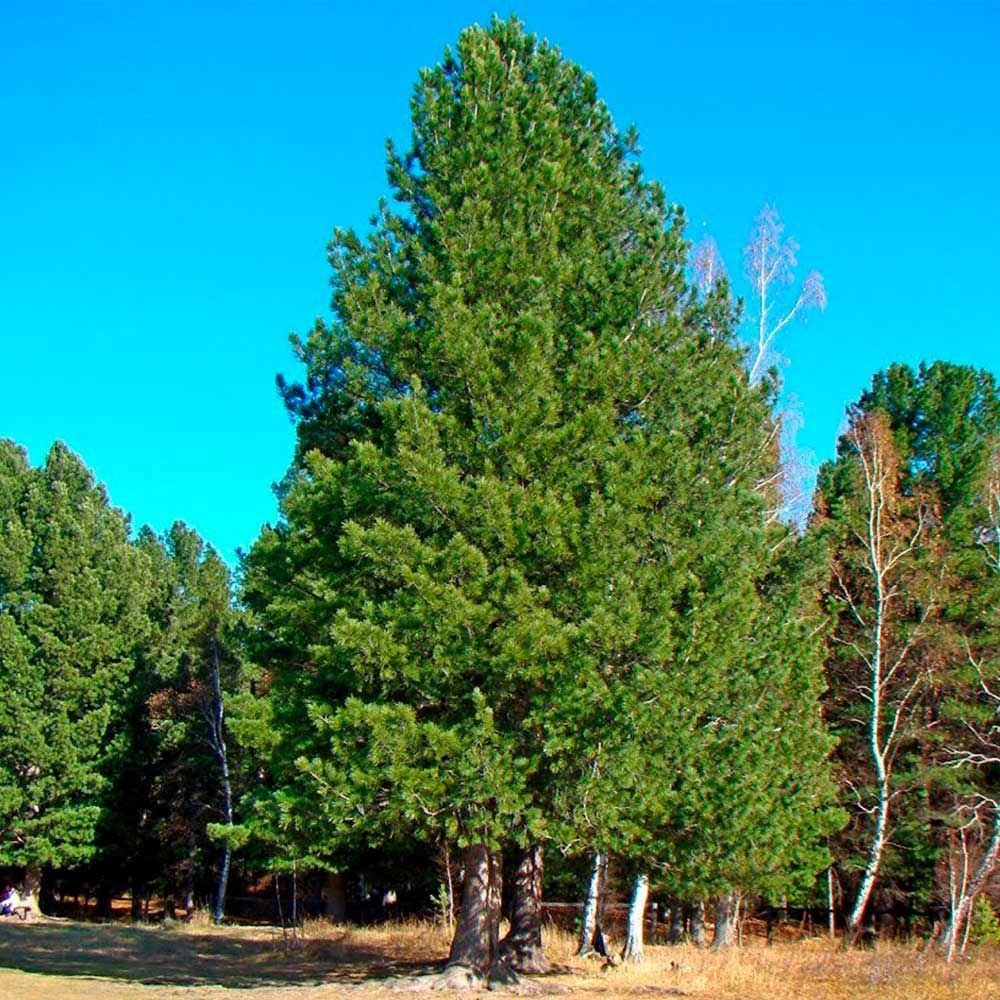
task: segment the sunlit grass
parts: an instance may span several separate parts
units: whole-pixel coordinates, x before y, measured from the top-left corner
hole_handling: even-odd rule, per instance
[[[160,1000],[182,996],[211,1000],[232,999],[234,985],[245,1000],[322,1000],[384,994],[388,980],[429,970],[448,955],[448,929],[429,921],[405,921],[373,927],[357,927],[310,919],[296,936],[273,927],[214,926],[206,917],[189,923],[158,927],[77,925],[69,922],[0,927],[0,964],[10,969],[31,968],[32,972],[0,970],[0,997],[75,1000],[82,998]],[[574,1000],[638,996],[683,996],[705,1000],[1000,1000],[1000,950],[984,949],[950,966],[918,944],[883,944],[875,951],[840,952],[826,937],[768,946],[757,938],[721,954],[689,946],[647,946],[647,961],[639,966],[608,967],[602,960],[576,957],[573,937],[552,927],[546,931],[546,950],[558,969],[554,975],[533,980],[533,990]]]

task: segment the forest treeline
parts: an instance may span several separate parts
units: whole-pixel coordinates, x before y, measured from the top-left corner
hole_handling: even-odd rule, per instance
[[[964,947],[976,898],[984,898],[1000,858],[1000,396],[992,374],[945,362],[889,366],[849,410],[835,458],[821,468],[810,514],[800,525],[782,514],[788,497],[776,368],[762,363],[778,325],[765,304],[748,348],[726,272],[691,254],[682,210],[640,172],[636,134],[616,129],[591,77],[511,20],[469,29],[413,89],[411,148],[388,148],[389,192],[366,234],[338,230],[330,246],[332,313],[293,345],[306,377],[278,384],[297,433],[296,453],[279,488],[280,516],[243,555],[236,582],[214,549],[186,525],[135,534],[80,458],[58,443],[38,468],[14,442],[0,443],[0,866],[45,904],[61,893],[132,897],[136,917],[150,895],[188,912],[206,904],[222,919],[228,890],[329,872],[329,894],[390,888],[400,907],[455,912],[451,965],[486,975],[499,957],[520,969],[544,968],[540,928],[542,895],[585,899],[580,948],[601,946],[600,901],[616,891],[633,899],[625,956],[642,958],[642,908],[652,892],[697,936],[707,913],[720,947],[730,941],[741,912],[759,903],[834,906],[847,943],[870,934],[882,912],[898,910],[951,955]],[[759,241],[757,279],[785,278],[780,244]],[[794,308],[824,297],[813,277]]]

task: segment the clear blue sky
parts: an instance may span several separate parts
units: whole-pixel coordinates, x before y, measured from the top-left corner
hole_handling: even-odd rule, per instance
[[[992,0],[950,3],[552,3],[486,4],[37,2],[6,0],[0,7],[0,331],[3,353],[0,434],[24,444],[37,464],[56,438],[79,452],[119,505],[159,531],[183,518],[231,559],[277,513],[271,490],[290,460],[293,435],[273,388],[276,371],[296,374],[285,338],[328,310],[326,243],[335,225],[363,226],[385,188],[384,139],[408,139],[408,98],[419,67],[435,62],[464,25],[511,11],[592,72],[619,125],[638,124],[646,172],[687,208],[692,239],[711,231],[735,271],[753,219],[765,200],[775,203],[801,248],[801,268],[823,271],[829,296],[828,311],[791,330],[784,343],[787,389],[800,399],[805,421],[800,440],[821,458],[831,454],[844,411],[879,366],[942,357],[1000,372],[997,308],[1000,220],[1000,4]]]

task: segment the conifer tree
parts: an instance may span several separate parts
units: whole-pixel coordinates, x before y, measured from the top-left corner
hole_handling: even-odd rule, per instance
[[[125,705],[108,766],[109,788],[99,833],[100,863],[128,871],[135,917],[150,883],[158,883],[165,895],[191,911],[197,895],[212,895],[215,920],[222,918],[232,847],[234,816],[234,784],[240,784],[226,721],[226,697],[240,694],[246,680],[238,634],[239,615],[232,605],[229,570],[215,551],[187,526],[178,521],[161,537],[144,527],[136,544],[151,566],[152,582],[148,607],[151,628],[126,692]]]
[[[271,717],[279,739],[272,806],[301,840],[330,855],[363,838],[424,837],[458,844],[464,851],[464,898],[449,959],[457,977],[488,975],[498,954],[501,849],[532,853],[548,841],[604,849],[632,844],[639,826],[677,806],[676,769],[694,774],[708,755],[705,734],[737,717],[759,770],[774,736],[748,724],[765,688],[771,632],[751,652],[732,646],[763,624],[768,540],[764,503],[757,486],[774,461],[767,388],[749,386],[723,298],[701,303],[685,282],[683,215],[638,169],[634,134],[618,133],[589,76],[510,19],[488,27],[468,29],[438,67],[423,72],[412,99],[413,141],[406,156],[389,147],[389,178],[398,211],[383,203],[367,237],[339,231],[332,242],[333,317],[294,345],[308,372],[304,384],[280,384],[298,431],[298,456],[282,488],[282,521],[262,534],[245,566],[245,597],[254,614],[256,656],[269,672]],[[515,964],[532,965],[539,957],[531,906],[523,906],[527,924],[511,947]],[[820,739],[804,751],[811,774],[824,752]],[[517,885],[536,894],[541,881],[529,872]]]
[[[121,698],[146,631],[147,562],[130,544],[127,517],[109,505],[107,496],[77,456],[60,443],[53,446],[42,469],[31,468],[24,452],[8,440],[0,443],[0,779],[0,863],[24,866],[27,892],[36,891],[42,866],[74,866],[92,855],[107,749],[105,737],[118,715]]]

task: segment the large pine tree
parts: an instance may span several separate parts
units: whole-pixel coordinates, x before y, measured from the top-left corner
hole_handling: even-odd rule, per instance
[[[792,659],[768,673],[783,615],[766,611],[770,537],[762,489],[775,464],[767,387],[749,388],[723,295],[702,304],[686,284],[682,213],[638,169],[634,136],[618,133],[589,76],[512,20],[467,30],[439,66],[422,73],[412,101],[413,141],[406,155],[389,150],[389,177],[398,210],[383,203],[367,237],[339,231],[332,243],[333,318],[294,343],[308,378],[281,388],[298,428],[298,455],[283,488],[281,522],[261,536],[246,564],[245,596],[256,617],[257,655],[270,671],[272,721],[281,738],[274,776],[288,831],[331,853],[359,838],[424,837],[456,843],[465,851],[464,901],[451,953],[451,965],[486,973],[498,952],[500,848],[534,853],[545,842],[625,845],[677,803],[676,768],[726,767],[725,753],[707,755],[737,731],[758,748],[745,757],[759,784],[766,783],[767,749],[783,743],[752,725],[752,705],[766,699]],[[519,927],[514,953],[530,960],[540,943],[536,926]],[[814,678],[799,682],[806,716],[816,719]],[[810,776],[826,748],[815,738],[803,752]]]

